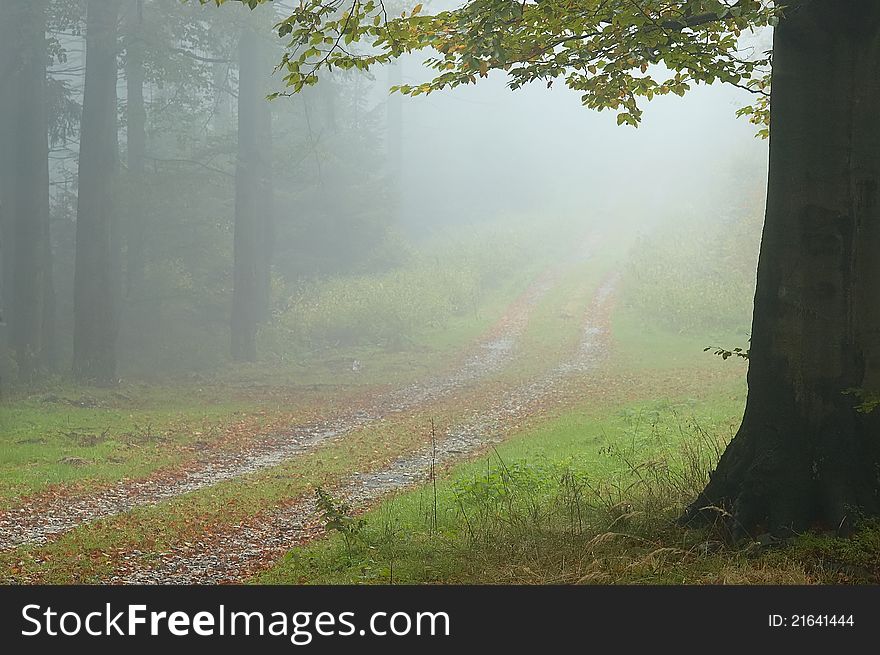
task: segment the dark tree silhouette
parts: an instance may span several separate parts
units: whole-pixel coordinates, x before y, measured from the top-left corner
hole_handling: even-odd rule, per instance
[[[87,5],[86,44],[86,66],[79,162],[79,181],[77,211],[74,304],[74,373],[77,379],[110,385],[116,378],[116,343],[118,327],[118,236],[114,218],[111,191],[117,168],[117,26],[119,7],[117,0],[90,0]]]
[[[880,415],[859,410],[859,400],[850,390],[877,390],[880,385],[880,131],[880,2],[856,0],[845,3],[815,0],[792,3],[774,33],[769,190],[759,265],[748,373],[749,394],[741,428],[723,456],[706,489],[688,510],[688,517],[712,515],[716,506],[729,513],[735,534],[762,528],[776,532],[799,531],[815,523],[835,527],[849,527],[860,513],[875,515],[880,511]]]

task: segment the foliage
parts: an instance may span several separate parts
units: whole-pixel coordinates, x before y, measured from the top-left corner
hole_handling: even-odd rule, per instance
[[[372,0],[306,0],[277,26],[279,35],[290,40],[282,62],[288,85],[295,91],[317,82],[320,71],[339,69],[366,69],[408,52],[432,49],[438,53],[424,61],[435,77],[424,83],[397,87],[402,93],[416,95],[475,82],[494,70],[505,71],[512,89],[537,80],[550,85],[561,77],[567,86],[581,92],[584,106],[618,111],[618,124],[638,125],[641,115],[638,99],[673,93],[681,96],[695,83],[727,82],[761,93],[765,90],[752,80],[761,77],[770,60],[768,52],[751,59],[740,51],[739,39],[744,31],[776,24],[780,10],[770,0],[681,0],[674,2],[663,0],[544,0],[537,2],[502,0],[471,0],[458,9],[423,16],[421,3],[391,19],[385,3]],[[252,8],[263,0],[250,0]],[[359,44],[367,44],[364,50],[354,49]]]
[[[349,560],[351,560],[353,547],[356,541],[362,538],[362,533],[366,524],[365,519],[353,515],[351,506],[343,500],[338,500],[321,487],[316,487],[315,494],[317,507],[321,515],[325,530],[339,533],[344,540]]]
[[[759,127],[756,137],[764,139],[768,139],[770,135],[770,94],[769,96],[771,77],[768,71],[761,77],[751,80],[748,85],[750,89],[756,90],[759,94],[757,101],[753,104],[742,107],[737,112],[737,116],[742,117],[747,117],[750,123]]]
[[[715,346],[712,346],[704,348],[704,352],[713,351],[714,355],[719,356],[724,360],[734,357],[745,359],[749,359],[749,350],[738,347],[731,349],[733,350]]]

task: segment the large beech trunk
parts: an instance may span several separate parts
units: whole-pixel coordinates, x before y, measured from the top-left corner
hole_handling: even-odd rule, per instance
[[[765,532],[788,534],[812,527],[847,529],[862,515],[876,515],[880,509],[880,412],[860,411],[860,400],[853,390],[880,391],[880,111],[880,3],[870,0],[791,2],[775,33],[772,88],[770,164],[767,212],[759,260],[748,377],[749,393],[741,427],[721,459],[706,488],[687,511],[686,518],[723,516],[736,537]]]

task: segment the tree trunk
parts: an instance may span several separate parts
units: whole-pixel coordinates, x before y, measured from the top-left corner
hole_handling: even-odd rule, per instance
[[[11,249],[9,222],[11,166],[11,137],[12,93],[6,91],[12,88],[12,83],[16,62],[13,36],[16,28],[8,13],[9,7],[3,4],[0,13],[0,335],[3,339],[0,343],[0,356],[6,353],[8,338],[6,317],[8,312],[11,272]]]
[[[735,538],[758,532],[785,534],[816,526],[847,529],[862,515],[876,515],[880,509],[880,415],[859,410],[860,401],[850,390],[880,391],[880,125],[880,2],[856,0],[844,3],[819,0],[790,3],[774,35],[769,186],[766,217],[758,269],[748,376],[749,394],[741,428],[721,459],[706,488],[686,512],[685,520],[723,515]]]
[[[8,344],[15,356],[19,378],[30,381],[44,362],[43,336],[51,331],[44,328],[47,294],[52,290],[48,238],[49,203],[46,86],[47,49],[46,44],[46,0],[8,0],[0,17],[9,32],[3,36],[10,48],[8,66],[1,93],[5,96],[2,155],[3,160],[0,185],[3,207],[4,284],[5,318],[8,323]]]
[[[271,68],[263,54],[260,32],[253,26],[245,26],[242,30],[239,46],[238,143],[235,189],[234,262],[232,314],[231,319],[231,354],[234,359],[252,361],[256,359],[256,334],[258,326],[268,316],[272,227],[272,192],[270,156],[271,140],[271,113],[266,96],[268,92],[266,81]]]
[[[111,190],[116,171],[117,159],[116,108],[118,3],[114,0],[89,0],[87,7],[86,66],[79,162],[79,182],[77,211],[74,295],[74,374],[78,379],[103,384],[112,384],[116,381],[117,293],[118,286],[116,243]]]
[[[43,217],[44,228],[42,254],[43,279],[41,329],[41,344],[39,362],[42,368],[48,372],[54,372],[58,366],[58,359],[56,325],[56,303],[55,286],[53,276],[53,255],[50,237],[49,181],[48,158],[47,156],[45,176],[46,191],[45,198],[45,213]]]
[[[143,22],[143,0],[130,0],[129,14],[127,22],[125,71],[126,81],[126,103],[127,173],[130,181],[129,188],[130,207],[126,238],[126,266],[125,295],[130,298],[141,286],[145,266],[146,214],[143,181],[145,170],[146,140],[146,112],[144,98],[144,66],[145,50],[142,36]]]

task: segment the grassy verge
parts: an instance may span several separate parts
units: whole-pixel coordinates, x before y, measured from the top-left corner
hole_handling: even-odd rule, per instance
[[[183,460],[209,443],[216,444],[231,430],[249,405],[241,399],[219,397],[196,389],[144,388],[121,388],[113,391],[55,386],[52,391],[6,400],[0,408],[0,508],[44,488],[65,486],[74,489],[147,474],[151,470]],[[261,427],[261,416],[256,416],[253,427]]]
[[[455,467],[432,485],[394,497],[367,514],[367,522],[352,546],[340,534],[293,551],[257,581],[271,583],[429,583],[494,582],[533,583],[593,581],[614,573],[611,566],[595,569],[599,551],[621,555],[618,531],[634,540],[632,555],[647,546],[650,528],[670,530],[677,511],[706,475],[704,466],[724,443],[713,435],[731,435],[743,397],[725,394],[699,404],[685,397],[671,402],[638,402],[616,410],[586,406],[570,411],[518,433],[482,459]],[[618,581],[644,580],[643,570],[618,575]]]

